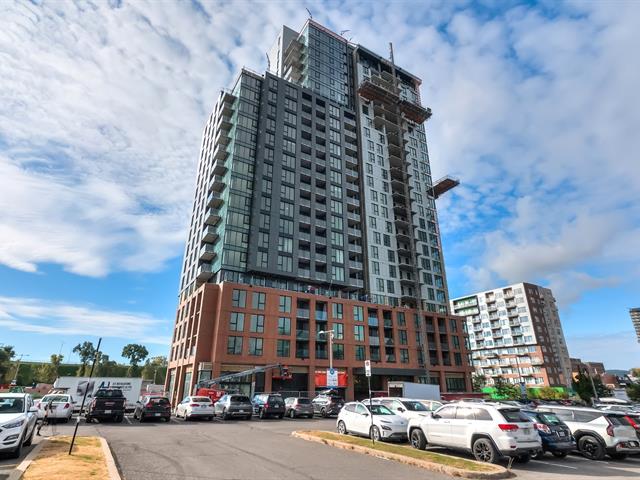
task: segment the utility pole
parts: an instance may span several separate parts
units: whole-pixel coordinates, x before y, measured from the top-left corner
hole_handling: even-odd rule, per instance
[[[327,335],[329,340],[329,366],[330,370],[333,370],[333,357],[332,348],[334,336],[334,334],[333,330],[329,330],[327,331],[323,330],[318,332],[318,334],[320,334]]]
[[[15,374],[13,379],[11,383],[13,386],[17,385],[17,379],[21,362],[23,357],[26,357],[30,355],[28,354],[21,354],[18,360],[17,361]]]
[[[592,403],[599,402],[599,398],[595,384],[592,376],[587,367],[586,372],[590,380],[592,387],[593,392],[594,394],[595,402],[594,402],[592,398]],[[597,369],[594,368],[594,371],[597,375]]]

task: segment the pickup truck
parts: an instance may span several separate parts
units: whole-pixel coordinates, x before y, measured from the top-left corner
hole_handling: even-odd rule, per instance
[[[110,419],[118,423],[123,421],[125,412],[125,406],[126,398],[121,390],[117,389],[100,389],[95,392],[94,398],[89,406],[85,419],[87,423],[91,423],[94,418],[100,420]]]

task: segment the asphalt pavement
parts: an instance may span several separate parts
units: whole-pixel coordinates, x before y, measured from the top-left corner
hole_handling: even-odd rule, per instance
[[[244,479],[267,480],[337,480],[356,479],[415,480],[421,478],[440,480],[452,478],[424,470],[291,437],[291,431],[312,429],[335,431],[335,420],[320,419],[225,421],[219,420],[186,422],[174,419],[168,423],[158,422],[140,424],[127,417],[122,424],[80,424],[79,435],[100,435],[107,439],[124,480],[235,480]],[[575,454],[561,460],[549,455],[540,461],[533,461],[525,465],[514,464],[513,471],[520,480],[575,480],[588,479],[609,480],[640,477],[640,456],[620,461],[608,460],[596,463]],[[41,429],[44,435],[73,433],[73,423],[66,425],[54,425]],[[6,465],[15,465],[17,461],[0,459],[0,475],[7,472]]]

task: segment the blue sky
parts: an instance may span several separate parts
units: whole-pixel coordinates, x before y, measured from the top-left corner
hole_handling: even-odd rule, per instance
[[[258,71],[266,69],[265,54],[283,23],[300,29],[310,9],[315,19],[383,55],[392,40],[397,63],[423,78],[422,99],[435,113],[426,126],[434,176],[453,173],[463,185],[438,202],[450,291],[455,296],[508,283],[531,281],[551,287],[558,300],[571,355],[604,362],[608,368],[640,367],[640,349],[632,330],[627,308],[640,305],[640,135],[640,69],[635,61],[640,43],[640,6],[635,2],[382,2],[115,2],[23,2],[0,4],[0,341],[37,360],[62,351],[70,361],[73,344],[103,335],[105,351],[117,359],[123,345],[132,341],[146,344],[153,355],[167,353],[176,304],[179,269],[191,204],[202,128],[220,87],[228,86],[242,65]]]

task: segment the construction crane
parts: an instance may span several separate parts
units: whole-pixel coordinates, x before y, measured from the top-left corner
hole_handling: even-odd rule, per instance
[[[200,381],[197,386],[199,388],[210,388],[215,385],[221,384],[237,378],[240,378],[258,373],[264,372],[275,369],[280,369],[280,373],[279,378],[286,380],[292,379],[292,377],[288,367],[279,363],[254,368],[239,372],[227,374],[213,379]]]

